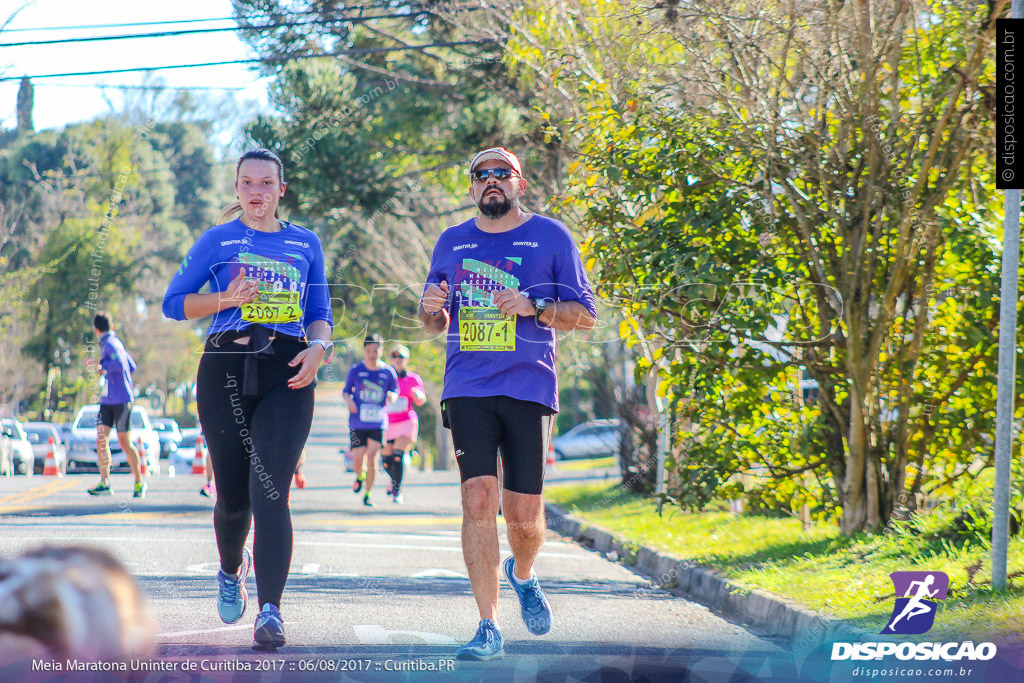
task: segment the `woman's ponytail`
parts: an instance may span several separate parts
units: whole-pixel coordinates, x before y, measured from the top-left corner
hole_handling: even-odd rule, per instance
[[[223,210],[217,222],[218,225],[227,223],[233,220],[242,214],[242,206],[240,201],[236,200],[226,206]]]

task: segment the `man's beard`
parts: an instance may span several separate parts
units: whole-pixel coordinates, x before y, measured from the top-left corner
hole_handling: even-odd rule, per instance
[[[501,218],[510,212],[514,207],[518,206],[518,197],[510,197],[499,189],[500,199],[494,202],[490,201],[492,197],[486,193],[477,204],[482,214],[489,219],[497,219]]]

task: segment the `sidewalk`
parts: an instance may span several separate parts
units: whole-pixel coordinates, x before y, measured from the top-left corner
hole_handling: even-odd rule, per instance
[[[655,586],[699,603],[756,630],[759,634],[785,639],[791,643],[794,654],[804,654],[836,640],[858,640],[867,633],[844,622],[811,610],[796,602],[764,591],[743,588],[711,568],[700,566],[690,561],[677,559],[645,546],[640,547],[597,526],[574,518],[554,503],[546,503],[547,528],[575,540],[584,547],[600,553],[610,561],[631,565],[634,570],[651,579]]]

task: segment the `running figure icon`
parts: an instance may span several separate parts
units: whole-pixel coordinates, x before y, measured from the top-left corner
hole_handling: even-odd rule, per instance
[[[946,598],[949,584],[948,576],[942,572],[901,571],[890,574],[894,585],[896,598],[890,622],[881,632],[889,634],[921,634],[927,632],[934,623],[938,602]]]
[[[922,581],[917,581],[911,582],[907,595],[910,599],[900,614],[890,622],[888,629],[893,631],[896,624],[902,618],[907,617],[908,621],[914,617],[931,612],[934,607],[921,601],[926,597],[933,597],[938,593],[938,589],[933,590],[929,590],[929,587],[934,584],[934,575],[930,574]],[[917,586],[915,595],[909,595],[909,592],[914,590]]]

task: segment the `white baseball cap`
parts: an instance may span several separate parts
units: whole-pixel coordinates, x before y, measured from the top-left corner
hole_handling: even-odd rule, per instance
[[[478,152],[471,161],[469,169],[471,174],[479,163],[489,160],[495,160],[504,162],[514,171],[522,177],[522,171],[520,162],[516,155],[503,147],[494,147]]]

